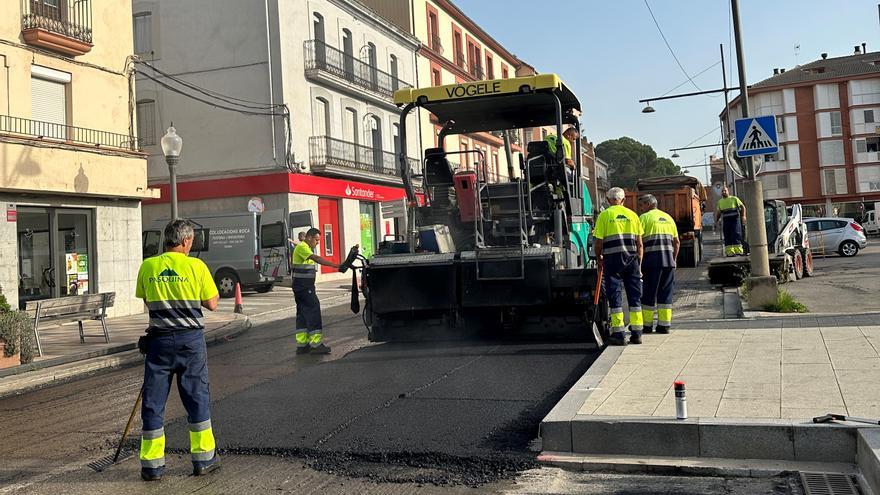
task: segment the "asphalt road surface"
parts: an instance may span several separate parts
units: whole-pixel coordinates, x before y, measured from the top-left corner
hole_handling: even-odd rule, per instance
[[[327,334],[334,351],[330,356],[294,356],[291,319],[259,324],[238,338],[209,349],[214,425],[224,464],[223,469],[205,478],[191,477],[180,400],[172,394],[168,409],[169,469],[163,482],[146,484],[139,480],[136,456],[98,474],[85,465],[112,453],[142,380],[138,366],[104,373],[0,401],[0,493],[72,494],[161,493],[429,493],[433,494],[482,493],[791,493],[787,478],[760,480],[566,473],[555,469],[540,469],[533,461],[538,422],[566,389],[586,370],[597,354],[589,345],[494,342],[370,345],[359,318],[340,305],[327,312]],[[136,421],[134,439],[141,427]]]
[[[867,249],[861,250],[855,257],[843,257],[837,254],[830,254],[826,257],[814,256],[814,277],[806,278],[782,286],[787,290],[799,301],[806,305],[810,313],[835,314],[847,314],[873,312],[880,312],[880,239],[871,236]]]

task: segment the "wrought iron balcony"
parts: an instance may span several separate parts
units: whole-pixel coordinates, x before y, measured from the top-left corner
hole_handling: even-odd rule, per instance
[[[410,87],[410,84],[391,74],[386,73],[375,66],[364,62],[319,40],[308,40],[304,42],[305,68],[306,73],[322,72],[327,73],[344,80],[351,84],[361,87],[390,99],[395,91],[401,88]]]
[[[431,41],[430,48],[437,53],[443,55],[443,48],[440,36],[436,35],[431,35]]]
[[[484,78],[484,74],[482,66],[479,64],[472,64],[470,73],[474,78],[478,79],[482,79]]]
[[[309,158],[312,171],[320,173],[352,175],[351,172],[362,172],[387,176],[386,179],[395,178],[394,182],[399,182],[400,173],[397,157],[394,153],[326,136],[312,136],[309,140],[310,149]],[[420,174],[420,160],[413,158],[408,158],[409,163],[413,174]],[[370,178],[367,174],[361,177]],[[332,170],[336,168],[342,170]]]
[[[77,56],[82,55],[90,51],[92,47],[92,29],[91,0],[20,0],[22,7],[22,37],[26,43],[60,53],[69,56]]]
[[[137,139],[128,135],[55,123],[45,122],[8,116],[0,114],[0,135],[36,139],[47,142],[82,145],[104,149],[111,149],[135,151],[139,150]]]
[[[458,50],[455,54],[455,65],[463,69],[467,66],[464,53]]]

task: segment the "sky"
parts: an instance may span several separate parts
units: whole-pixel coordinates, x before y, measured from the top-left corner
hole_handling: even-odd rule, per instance
[[[671,157],[670,148],[719,143],[718,116],[723,108],[723,95],[707,95],[654,102],[655,113],[643,114],[639,100],[663,95],[684,82],[673,94],[723,88],[721,65],[717,65],[699,76],[695,75],[721,61],[719,43],[724,45],[729,87],[739,87],[728,0],[646,0],[618,0],[554,0],[548,3],[531,0],[454,0],[455,4],[512,53],[543,73],[558,73],[581,100],[586,136],[595,144],[626,135],[652,146],[659,156]],[[740,10],[747,81],[750,85],[772,76],[773,68],[792,68],[818,59],[823,51],[830,57],[852,55],[854,46],[866,42],[868,51],[880,51],[880,19],[877,0],[740,0]],[[684,151],[673,161],[682,168],[705,164],[705,155],[720,155],[721,147]],[[696,88],[677,64],[652,20],[648,5],[685,72],[696,82]],[[708,167],[692,167],[690,173],[705,180]]]

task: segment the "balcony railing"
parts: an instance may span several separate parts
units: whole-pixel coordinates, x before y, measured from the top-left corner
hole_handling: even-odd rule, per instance
[[[91,48],[93,40],[91,6],[91,0],[21,0],[22,8],[22,32],[24,40],[28,43],[72,56],[81,55],[88,52]]]
[[[305,66],[305,71],[323,71],[343,79],[350,83],[390,98],[396,90],[411,86],[410,84],[391,74],[385,72],[370,64],[364,62],[319,40],[308,40],[304,42]]]
[[[309,138],[310,150],[310,163],[313,167],[331,165],[396,177],[400,177],[398,161],[394,153],[326,136],[313,136]],[[418,159],[408,158],[413,175],[420,173],[420,163]]]
[[[472,64],[470,73],[474,78],[479,79],[483,79],[484,75],[483,69],[481,65],[477,64]]]
[[[430,48],[437,53],[443,55],[443,48],[440,36],[436,35],[431,35],[431,41]]]
[[[460,51],[458,51],[455,55],[455,65],[463,69],[467,66],[464,53]]]
[[[55,123],[45,122],[8,116],[0,114],[0,135],[7,135],[59,143],[85,145],[100,148],[117,149],[135,151],[139,149],[137,140],[128,135]]]

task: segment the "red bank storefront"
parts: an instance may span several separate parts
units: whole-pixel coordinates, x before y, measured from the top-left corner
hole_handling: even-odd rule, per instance
[[[393,220],[382,218],[378,203],[406,198],[404,188],[372,184],[349,180],[325,177],[308,174],[293,174],[283,172],[262,175],[178,182],[178,200],[181,217],[197,212],[246,211],[248,202],[253,197],[263,198],[267,210],[284,210],[286,214],[293,211],[312,210],[313,226],[322,231],[321,255],[339,263],[351,245],[360,244],[364,253],[371,256],[383,235],[395,233]],[[167,205],[170,197],[168,184],[150,185],[161,190],[161,199],[144,202],[145,221],[160,216],[168,217],[165,208],[159,205]],[[162,212],[155,213],[158,205]]]

